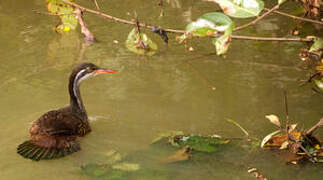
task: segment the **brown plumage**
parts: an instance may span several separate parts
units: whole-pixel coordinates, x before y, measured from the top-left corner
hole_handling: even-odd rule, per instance
[[[26,141],[18,146],[17,151],[22,156],[33,160],[48,159],[59,158],[80,150],[80,145],[76,138],[79,136],[83,136],[90,132],[91,130],[88,120],[88,117],[81,98],[79,87],[81,81],[95,75],[105,73],[115,73],[116,71],[99,68],[95,65],[91,63],[82,63],[74,68],[70,76],[69,83],[70,104],[68,106],[55,110],[50,111],[46,113],[33,123],[30,130],[31,140]]]

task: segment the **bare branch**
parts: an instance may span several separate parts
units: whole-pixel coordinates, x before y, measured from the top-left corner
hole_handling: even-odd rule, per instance
[[[234,31],[237,31],[243,29],[247,27],[255,24],[262,19],[274,11],[278,9],[279,9],[279,7],[281,6],[277,5],[275,6],[271,9],[260,16],[258,17],[254,20],[248,23],[238,27],[234,28]]]
[[[314,20],[307,18],[300,17],[292,15],[282,12],[276,10],[275,12],[274,10],[274,13],[289,17],[295,19],[302,21],[310,22],[313,23],[323,25],[323,22],[315,20]],[[266,11],[270,11],[270,9],[266,8],[263,9]]]
[[[78,8],[77,7],[75,11],[74,11],[81,27],[81,32],[84,36],[85,40],[92,42],[96,41],[95,40],[93,33],[91,32],[90,31],[87,27],[85,23],[82,15],[82,11]]]
[[[112,21],[118,22],[131,25],[135,25],[137,23],[136,22],[123,19],[112,16],[104,13],[87,8],[84,7],[66,0],[62,0],[63,2],[72,6],[76,8],[78,8],[83,12],[87,12],[98,15],[99,16],[103,18],[108,19]],[[313,40],[313,38],[287,38],[267,37],[255,37],[247,36],[231,35],[232,39],[240,39],[249,40],[268,41],[291,41],[308,42],[312,42]],[[168,29],[162,29],[166,32],[179,34],[183,34],[187,31],[184,30]],[[152,29],[157,27],[158,26],[154,26],[143,23],[139,23],[140,28],[144,28],[152,30]],[[221,35],[215,35],[212,37],[217,37]]]

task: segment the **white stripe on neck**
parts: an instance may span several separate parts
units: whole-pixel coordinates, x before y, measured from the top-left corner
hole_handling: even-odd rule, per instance
[[[85,69],[84,69],[80,71],[80,73],[79,71],[75,77],[73,84],[73,89],[74,95],[77,97],[75,97],[79,106],[79,108],[83,109],[84,108],[82,104],[82,103],[79,98],[81,98],[80,96],[78,99],[77,95],[77,91],[76,93],[77,88],[79,88],[79,84],[84,80],[88,78],[93,74],[89,73],[80,78],[79,77],[87,70]]]

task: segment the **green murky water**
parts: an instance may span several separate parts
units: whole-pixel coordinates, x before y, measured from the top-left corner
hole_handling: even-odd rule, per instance
[[[138,56],[128,51],[124,45],[128,32],[133,28],[122,24],[111,23],[88,14],[85,19],[99,42],[89,46],[83,43],[82,37],[78,32],[67,35],[58,35],[51,29],[59,21],[54,17],[36,14],[32,10],[47,12],[43,0],[24,1],[14,0],[1,0],[0,5],[0,51],[1,55],[0,68],[0,113],[0,179],[66,179],[91,179],[91,177],[80,173],[80,166],[89,163],[104,163],[104,155],[112,149],[129,156],[132,162],[160,171],[168,179],[180,180],[211,179],[254,179],[247,171],[248,167],[255,167],[269,179],[319,179],[323,176],[322,165],[290,166],[281,161],[277,155],[257,149],[252,152],[235,148],[213,154],[208,154],[189,162],[167,165],[158,163],[158,152],[166,150],[151,147],[150,142],[160,133],[171,130],[181,130],[188,133],[212,134],[216,133],[228,137],[242,137],[242,132],[224,119],[232,117],[256,137],[261,138],[276,129],[263,116],[272,113],[284,116],[282,89],[288,89],[290,116],[293,122],[299,123],[299,127],[308,128],[322,117],[322,96],[313,93],[309,87],[299,87],[299,80],[307,77],[307,71],[301,69],[302,65],[297,55],[303,44],[269,42],[233,41],[232,46],[225,58],[217,57],[214,52],[214,48],[206,38],[193,41],[195,51],[188,52],[174,41],[175,36],[171,34],[169,46],[164,45],[157,35],[148,33],[158,44],[160,48],[159,52],[151,57]],[[48,161],[34,162],[21,158],[16,152],[16,146],[28,138],[28,130],[32,121],[48,110],[58,108],[68,103],[67,80],[72,67],[76,64],[85,60],[90,61],[104,67],[121,71],[117,74],[96,77],[83,83],[81,90],[88,113],[95,121],[91,122],[93,132],[81,139],[82,151],[62,159]],[[146,22],[172,28],[183,29],[190,20],[195,19],[201,14],[215,10],[215,5],[199,1],[178,1],[178,3],[164,4],[165,17],[158,18],[160,9],[155,1],[128,0],[124,1],[110,0],[112,1],[99,1],[103,10],[113,15],[129,19],[132,18],[126,13],[136,9],[140,19]],[[244,34],[257,34],[265,36],[285,36],[294,26],[292,21],[276,16],[270,16],[252,28],[243,31]],[[131,179],[152,179],[160,174],[152,172],[150,178],[134,173]],[[94,8],[90,1],[84,1],[84,5]],[[118,39],[119,44],[112,43]]]

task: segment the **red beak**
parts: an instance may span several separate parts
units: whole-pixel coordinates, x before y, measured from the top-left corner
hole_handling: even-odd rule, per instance
[[[107,69],[99,69],[95,71],[95,75],[107,73],[117,73],[118,71]]]

